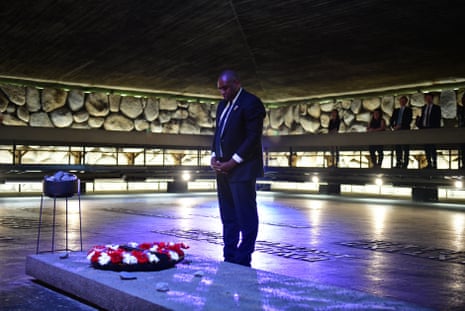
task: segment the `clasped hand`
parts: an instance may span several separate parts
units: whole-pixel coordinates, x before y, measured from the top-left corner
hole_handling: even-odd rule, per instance
[[[224,174],[228,174],[237,164],[233,159],[228,160],[230,161],[222,162],[218,161],[214,156],[211,160],[211,167],[218,173]]]

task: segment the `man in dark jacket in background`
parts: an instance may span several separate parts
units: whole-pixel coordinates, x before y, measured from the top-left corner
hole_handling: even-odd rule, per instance
[[[391,129],[395,131],[402,130],[410,130],[410,126],[412,121],[412,109],[407,106],[408,100],[407,96],[401,96],[399,100],[400,104],[400,107],[395,109],[390,119],[390,123]],[[410,150],[409,145],[396,145],[395,149],[396,153],[396,168],[407,168],[409,161],[409,152]]]
[[[424,96],[425,104],[422,108],[421,116],[417,118],[416,123],[417,127],[421,129],[440,128],[441,126],[441,108],[433,103],[433,93],[426,93]],[[426,144],[424,147],[428,165],[426,168],[437,168],[437,155],[436,146],[433,144]]]

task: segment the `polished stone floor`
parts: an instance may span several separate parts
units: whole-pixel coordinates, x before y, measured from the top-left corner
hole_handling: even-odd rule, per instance
[[[431,204],[389,200],[344,198],[310,195],[283,194],[260,192],[258,197],[260,220],[260,231],[252,264],[254,268],[331,285],[353,289],[384,297],[392,298],[439,310],[465,310],[465,206],[456,204]],[[221,261],[221,229],[215,193],[198,193],[185,195],[158,194],[146,195],[131,194],[121,195],[86,195],[81,198],[84,251],[97,244],[155,241],[183,241],[192,247],[186,252]],[[24,273],[25,255],[35,254],[40,197],[3,198],[0,203],[0,310],[94,310],[94,307],[34,281]],[[69,200],[69,246],[74,249],[79,249],[77,197]],[[46,198],[40,251],[50,250],[53,200]],[[57,200],[57,220],[56,249],[64,248],[64,200]]]

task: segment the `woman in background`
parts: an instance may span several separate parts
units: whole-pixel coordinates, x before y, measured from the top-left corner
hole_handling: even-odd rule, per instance
[[[386,123],[382,117],[382,111],[379,107],[373,111],[372,118],[367,129],[368,132],[373,132],[384,131],[386,127]],[[381,167],[384,156],[383,151],[383,145],[370,145],[369,148],[370,156],[372,163],[373,167],[377,168]]]
[[[337,109],[333,109],[330,115],[330,119],[328,129],[328,133],[331,134],[337,134],[339,130],[340,126],[340,119],[339,114]],[[338,166],[339,158],[339,148],[337,147],[331,147],[331,163],[329,166],[337,167]]]

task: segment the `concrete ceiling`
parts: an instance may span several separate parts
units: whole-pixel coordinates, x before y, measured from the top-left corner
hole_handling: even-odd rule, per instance
[[[0,3],[0,78],[32,79],[89,86],[104,86],[116,88],[217,96],[216,79],[221,69],[230,68],[239,71],[244,86],[269,102],[347,93],[444,81],[463,81],[465,77],[464,24],[465,1],[392,1],[370,0],[309,0],[305,1],[261,0],[208,1],[204,0],[139,1],[131,0],[42,0],[38,1],[14,0]]]

